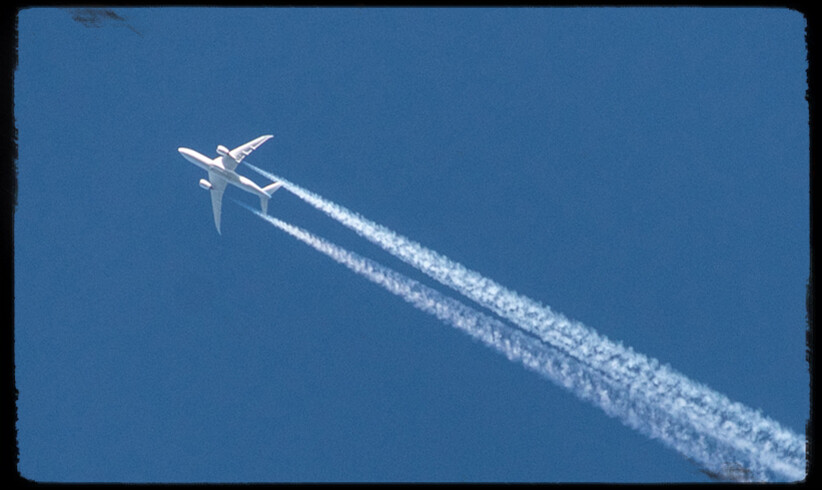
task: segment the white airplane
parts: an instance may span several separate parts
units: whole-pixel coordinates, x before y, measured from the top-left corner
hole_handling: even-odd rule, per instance
[[[275,191],[282,186],[282,182],[276,182],[261,188],[248,178],[237,174],[235,170],[239,163],[254,150],[274,135],[263,135],[230,151],[224,145],[219,145],[216,150],[219,156],[213,159],[207,157],[191,149],[182,147],[178,148],[178,152],[185,158],[208,172],[208,180],[202,178],[198,183],[203,189],[210,190],[215,226],[220,234],[221,203],[223,194],[228,182],[250,193],[257,195],[260,199],[262,213],[267,214],[268,200]]]

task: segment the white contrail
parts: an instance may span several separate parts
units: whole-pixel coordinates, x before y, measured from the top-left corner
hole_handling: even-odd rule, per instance
[[[646,403],[603,374],[547,345],[530,335],[508,326],[496,319],[484,314],[378,263],[341,248],[298,227],[266,215],[242,203],[234,201],[268,222],[403,299],[414,306],[461,330],[506,356],[509,360],[517,361],[570,391],[580,398],[600,407],[609,415],[650,437],[657,439],[716,473],[723,472],[722,462],[735,460],[738,455],[735,450],[682,424],[679,419]],[[753,467],[754,478],[761,480],[767,479],[763,468]]]
[[[427,248],[293,183],[248,164],[251,169],[273,180],[282,181],[286,189],[382,248],[443,284],[455,290],[578,360],[607,375],[615,382],[693,427],[701,434],[708,434],[743,453],[749,467],[762,465],[793,480],[805,478],[805,442],[800,436],[757,411],[729,399],[723,395],[648,357],[603,336],[579,322],[570,320],[538,302],[523,296]]]

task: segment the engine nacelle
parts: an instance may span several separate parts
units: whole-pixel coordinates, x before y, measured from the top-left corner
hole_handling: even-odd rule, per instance
[[[212,189],[212,185],[208,180],[204,179],[200,179],[199,184],[200,187],[206,190],[210,190]]]
[[[230,154],[230,150],[224,146],[223,145],[219,145],[216,150],[217,153],[221,156],[232,158]]]

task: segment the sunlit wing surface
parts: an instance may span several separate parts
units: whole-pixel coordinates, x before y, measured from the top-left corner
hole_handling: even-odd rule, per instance
[[[223,194],[227,185],[227,181],[215,173],[216,172],[209,171],[209,179],[212,185],[210,190],[213,212],[215,225],[219,234],[221,234],[220,228],[221,216],[221,206]]]
[[[240,162],[254,150],[259,147],[269,139],[273,137],[273,135],[263,135],[230,151],[230,154],[233,159],[224,158],[223,163],[226,168],[230,170],[234,170]]]

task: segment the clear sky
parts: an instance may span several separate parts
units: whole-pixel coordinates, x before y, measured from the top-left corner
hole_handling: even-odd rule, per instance
[[[217,144],[232,148],[263,134],[275,134],[247,161],[331,199],[676,369],[802,434],[809,414],[805,294],[809,268],[808,119],[804,17],[787,9],[298,9],[148,8],[90,12],[34,8],[19,12],[18,68],[14,74],[14,115],[18,133],[18,205],[14,216],[15,332],[19,472],[36,481],[214,482],[289,481],[523,481],[678,482],[710,480],[685,458],[353,273],[256,217],[228,198],[257,207],[256,197],[229,187],[223,204],[221,236],[215,231],[208,194],[196,182],[207,175],[177,154],[180,145],[214,156]],[[282,189],[271,198],[269,213],[454,296],[435,283]],[[241,165],[237,170],[261,185],[265,179]]]

